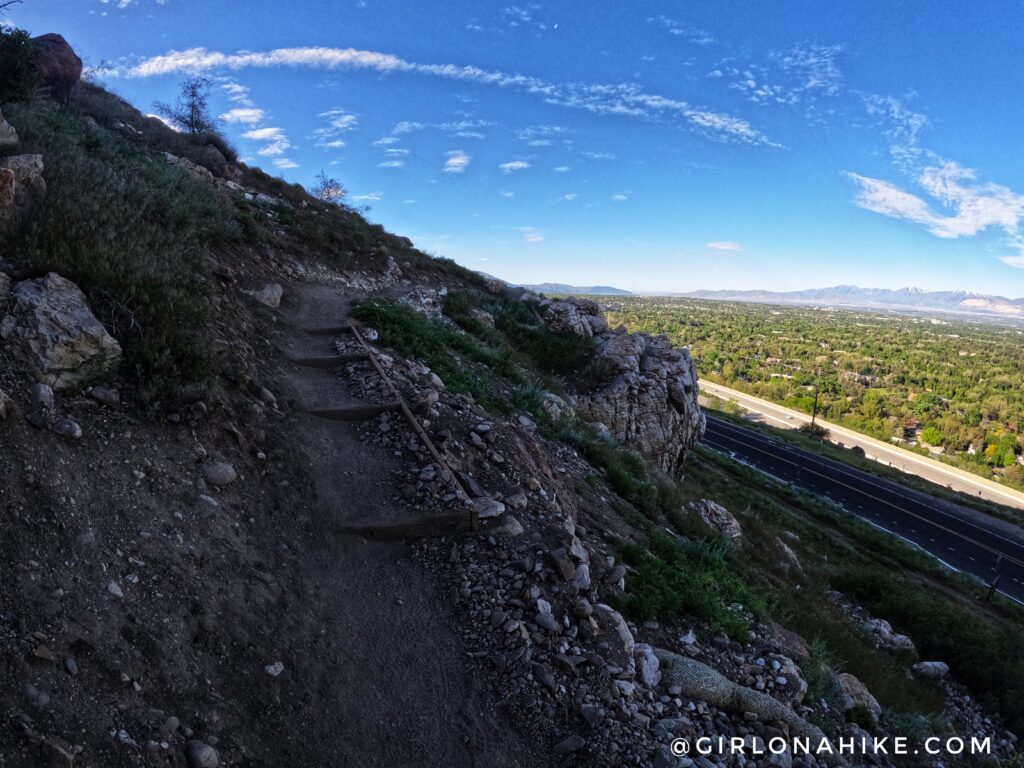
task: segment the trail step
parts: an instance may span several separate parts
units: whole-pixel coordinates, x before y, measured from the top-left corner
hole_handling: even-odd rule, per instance
[[[364,352],[358,352],[356,353],[351,353],[316,356],[304,356],[306,357],[292,356],[288,357],[289,362],[306,367],[321,368],[329,368],[348,363],[369,360],[369,355]]]
[[[350,333],[352,329],[348,324],[343,326],[318,327],[302,329],[302,331],[310,335],[321,336],[336,336]]]
[[[330,420],[349,422],[364,421],[385,412],[397,411],[401,407],[398,401],[379,404],[362,404],[320,408],[309,409],[305,412],[311,415]]]

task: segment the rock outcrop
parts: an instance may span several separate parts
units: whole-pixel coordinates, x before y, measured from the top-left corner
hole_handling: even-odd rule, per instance
[[[23,221],[34,206],[40,203],[46,192],[46,185],[43,175],[43,156],[36,154],[24,154],[0,158],[0,228]]]
[[[638,451],[664,471],[674,477],[679,475],[687,450],[703,435],[705,420],[698,404],[697,373],[688,350],[673,347],[665,336],[653,337],[643,333],[629,333],[625,328],[609,329],[598,304],[590,299],[571,299],[542,305],[544,322],[553,329],[593,338],[598,360],[604,361],[611,373],[611,381],[594,391],[582,394],[577,405],[580,415],[586,420],[604,425],[615,438]]]
[[[15,147],[18,143],[18,136],[16,130],[6,120],[0,111],[0,149]]]
[[[82,72],[82,60],[60,34],[50,33],[32,38],[32,58],[41,86],[49,88],[53,97],[62,101],[66,101],[75,85],[79,82]]]
[[[32,375],[39,381],[59,390],[75,389],[107,376],[116,371],[121,359],[121,347],[93,315],[82,292],[75,284],[54,272],[42,278],[18,283],[14,286],[6,315],[0,323],[0,335],[11,347],[15,354],[26,362]]]

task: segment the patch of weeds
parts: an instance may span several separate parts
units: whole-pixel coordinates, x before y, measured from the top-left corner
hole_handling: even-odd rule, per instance
[[[623,605],[624,610],[635,620],[664,619],[683,611],[707,622],[713,630],[722,631],[733,638],[746,639],[749,628],[745,619],[729,606],[737,602],[761,618],[766,614],[766,602],[742,577],[739,571],[727,556],[728,552],[725,543],[703,540],[681,544],[662,533],[653,532],[648,548],[629,543],[622,549],[622,558],[634,571],[627,580],[627,593]]]
[[[55,271],[79,285],[89,296],[95,313],[122,345],[125,353],[124,372],[138,384],[142,399],[150,401],[207,385],[219,370],[207,339],[208,315],[206,264],[211,245],[237,238],[241,234],[230,203],[210,187],[120,137],[92,132],[73,111],[53,104],[39,103],[9,107],[7,116],[17,128],[24,144],[41,150],[45,159],[46,201],[32,217],[26,230],[14,234],[8,246],[20,274],[30,276]]]

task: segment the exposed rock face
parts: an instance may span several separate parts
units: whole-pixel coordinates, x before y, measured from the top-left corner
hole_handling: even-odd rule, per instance
[[[34,153],[0,158],[0,227],[23,220],[34,205],[41,201],[46,191],[46,184],[43,175],[43,157]]]
[[[723,535],[732,545],[737,545],[742,541],[743,535],[742,528],[734,516],[724,507],[709,499],[704,499],[690,504],[690,508],[709,526]]]
[[[66,101],[75,85],[79,82],[82,72],[82,61],[62,36],[53,32],[33,38],[31,42],[33,47],[32,55],[34,64],[42,86],[49,87],[54,98]]]
[[[18,141],[18,137],[15,130],[3,117],[2,112],[0,112],[0,148],[9,148],[17,145]]]
[[[543,307],[543,320],[551,328],[594,339],[596,355],[605,361],[613,372],[613,378],[606,386],[580,397],[577,409],[586,420],[603,424],[615,438],[634,448],[674,478],[679,475],[686,452],[703,434],[706,422],[698,404],[697,374],[688,350],[673,348],[665,336],[652,337],[642,333],[629,333],[623,328],[610,330],[597,303],[587,298],[553,302]]]
[[[186,158],[180,157],[168,152],[162,152],[167,163],[180,168],[194,177],[202,180],[212,181],[214,177],[210,170],[202,166],[197,164]]]
[[[17,356],[26,361],[33,376],[39,381],[50,385],[56,390],[74,389],[107,376],[116,371],[121,359],[121,349],[117,341],[108,333],[91,312],[81,291],[75,284],[55,273],[50,273],[46,277],[18,283],[14,287],[7,315],[0,323],[0,336],[9,343]]]

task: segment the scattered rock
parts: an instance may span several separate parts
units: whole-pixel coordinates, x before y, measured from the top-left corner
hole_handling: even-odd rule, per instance
[[[876,723],[881,714],[881,707],[875,698],[861,681],[850,673],[843,672],[838,675],[837,679],[840,689],[844,711],[848,712],[858,707],[862,707],[872,714]]]
[[[271,308],[279,308],[283,294],[283,289],[281,285],[277,283],[268,283],[258,290],[244,291],[260,303]]]
[[[107,590],[110,594],[119,599],[123,599],[124,595],[123,591],[120,586],[116,581],[112,581],[108,583]]]
[[[660,663],[651,646],[645,643],[637,643],[634,648],[634,655],[637,665],[637,673],[641,681],[647,686],[654,689],[661,681]]]
[[[549,556],[555,568],[564,581],[570,581],[574,578],[576,571],[576,566],[564,548],[559,548],[550,552]]]
[[[186,756],[189,768],[218,768],[219,764],[219,755],[216,749],[206,743],[196,740],[192,740],[187,743],[186,748]]]
[[[83,431],[80,425],[75,421],[69,417],[61,417],[53,426],[52,430],[55,434],[75,440],[81,439],[83,435]]]
[[[284,671],[285,667],[281,661],[276,661],[264,667],[267,674],[268,674],[272,677],[277,677]]]
[[[690,508],[709,526],[724,536],[726,540],[735,545],[740,543],[743,535],[741,526],[734,516],[724,507],[709,499],[701,499],[700,501],[691,503]]]
[[[202,463],[201,468],[202,475],[205,481],[211,485],[218,487],[227,486],[236,480],[238,476],[234,467],[229,463],[225,461],[214,459],[207,459]]]
[[[890,651],[916,653],[916,649],[912,639],[905,635],[896,632],[887,620],[876,618],[870,618],[864,624],[864,628],[870,637],[874,641],[875,647]]]
[[[523,535],[525,529],[518,519],[510,514],[505,514],[496,520],[494,525],[487,528],[487,533],[497,538],[514,538]]]
[[[121,347],[92,314],[80,289],[73,283],[51,271],[45,278],[16,283],[9,312],[0,325],[0,334],[11,346],[17,356],[26,362],[32,375],[40,382],[50,385],[56,390],[74,389],[111,374],[121,362]]]
[[[923,661],[913,665],[911,669],[914,675],[922,679],[935,680],[940,680],[946,677],[949,672],[949,667],[946,663],[939,661]]]
[[[37,383],[32,386],[31,391],[32,400],[35,407],[42,411],[49,412],[53,411],[55,407],[55,398],[53,389],[50,385],[42,383]]]
[[[582,737],[578,735],[573,735],[558,743],[554,748],[555,754],[567,754],[578,751],[586,745],[586,740]]]
[[[96,386],[90,390],[89,395],[98,402],[112,408],[119,408],[121,401],[120,393],[114,388],[102,386]]]

